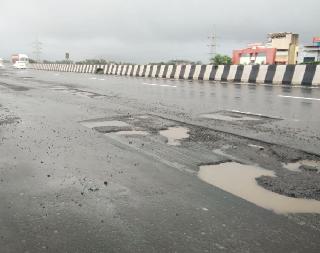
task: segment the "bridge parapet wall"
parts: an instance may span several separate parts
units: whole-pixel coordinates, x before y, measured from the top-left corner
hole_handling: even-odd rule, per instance
[[[320,65],[238,65],[221,65],[217,66],[213,65],[119,65],[115,64],[103,65],[87,65],[65,64],[31,64],[32,68],[38,70],[65,72],[85,73],[94,74],[101,73],[99,74],[126,76],[156,78],[162,78],[188,80],[197,80],[216,81],[266,84],[301,85],[305,86],[320,85]]]

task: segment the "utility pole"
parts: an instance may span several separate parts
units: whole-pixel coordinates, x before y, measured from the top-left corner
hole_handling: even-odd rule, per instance
[[[215,30],[209,37],[208,35],[209,43],[207,46],[209,47],[209,61],[210,63],[212,58],[213,59],[217,54],[217,36],[215,32]]]
[[[39,62],[41,61],[42,45],[43,43],[37,38],[33,43],[33,53],[35,57],[35,59],[38,63]]]

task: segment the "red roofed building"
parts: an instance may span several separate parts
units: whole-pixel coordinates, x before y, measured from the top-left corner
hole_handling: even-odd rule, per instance
[[[247,48],[236,50],[233,51],[233,55],[232,62],[234,64],[242,64],[246,65],[251,64],[274,64],[275,62],[277,49],[275,48],[268,48],[259,43],[254,43],[256,44],[249,44]]]

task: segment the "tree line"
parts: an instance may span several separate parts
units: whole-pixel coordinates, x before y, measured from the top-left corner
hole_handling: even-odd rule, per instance
[[[137,63],[122,62],[112,61],[108,61],[104,59],[87,59],[82,61],[62,60],[53,61],[47,60],[43,60],[42,63],[47,64],[69,64],[88,65],[105,65],[109,64],[128,65],[134,65]],[[178,60],[168,60],[170,61],[152,62],[151,62],[147,64],[154,65],[199,65],[204,64],[200,61]],[[230,57],[226,55],[217,54],[216,56],[211,59],[210,60],[210,64],[217,65],[228,65],[232,64],[232,61]],[[36,63],[38,62],[30,58],[30,63]]]

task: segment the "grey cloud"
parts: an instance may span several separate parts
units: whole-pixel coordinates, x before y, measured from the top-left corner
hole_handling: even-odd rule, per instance
[[[43,43],[43,58],[52,59],[62,59],[65,51],[69,51],[74,59],[97,57],[106,57],[117,60],[137,62],[144,62],[180,58],[206,61],[208,58],[207,37],[213,30],[215,25],[218,36],[219,52],[231,54],[232,49],[245,46],[248,42],[265,41],[267,32],[280,31],[291,31],[300,33],[304,43],[310,42],[312,37],[318,34],[318,28],[317,19],[320,2],[316,0],[295,1],[283,0],[248,0],[244,1],[234,0],[217,1],[211,0],[88,0],[70,0],[66,1],[58,0],[18,0],[14,1],[6,0],[1,0],[0,30],[1,34],[0,49],[0,56],[6,57],[15,52],[25,52],[32,55],[32,42],[38,36]]]

